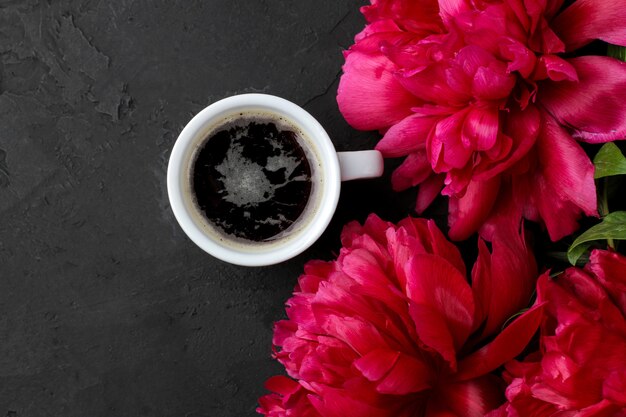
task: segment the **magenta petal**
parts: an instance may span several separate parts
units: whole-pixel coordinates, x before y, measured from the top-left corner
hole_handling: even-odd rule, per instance
[[[499,123],[498,109],[495,105],[487,108],[473,107],[465,119],[462,134],[462,139],[465,146],[480,151],[487,150],[493,147],[497,139]]]
[[[381,349],[375,349],[362,357],[354,361],[355,366],[369,381],[378,381],[386,375],[396,363],[401,352]]]
[[[580,145],[561,127],[549,116],[544,118],[544,125],[537,142],[538,155],[541,167],[542,176],[562,200],[567,200],[578,206],[586,215],[597,215],[596,202],[596,192],[594,178],[594,166]]]
[[[616,404],[622,407],[626,407],[626,372],[615,371],[604,381],[603,388],[603,393],[604,397],[609,399]]]
[[[504,69],[498,70],[488,67],[481,67],[476,72],[473,78],[472,87],[473,94],[478,98],[489,100],[494,100],[506,98],[508,96],[515,85],[516,79],[514,75],[507,73]]]
[[[396,0],[392,1],[384,0],[380,1],[374,0],[371,5],[361,7],[361,10],[368,22],[374,22],[380,19],[393,19],[404,30],[425,36],[430,33],[439,31],[441,26],[441,20],[439,16],[439,8],[436,0],[423,0],[417,2],[413,0]]]
[[[534,69],[537,59],[533,51],[523,44],[513,39],[503,39],[500,45],[500,51],[502,55],[510,61],[507,68],[510,72],[517,71],[525,78],[528,78]]]
[[[554,81],[579,81],[575,68],[566,60],[556,55],[550,54],[546,54],[541,57],[538,62],[535,70],[534,79],[539,80],[549,78]]]
[[[467,380],[478,377],[492,371],[521,353],[537,330],[543,318],[543,305],[538,305],[529,310],[516,319],[500,333],[499,333],[494,340],[479,350],[471,354],[459,362],[458,369],[455,379],[459,381]]]
[[[492,291],[491,255],[484,240],[479,238],[478,243],[478,257],[471,271],[472,289],[475,301],[475,312],[474,325],[472,331],[475,331],[483,325],[489,313],[489,308],[491,303]]]
[[[454,412],[453,416],[474,417],[484,417],[487,413],[501,404],[505,400],[500,379],[494,375],[486,375],[472,380],[448,384],[441,388],[441,393],[446,399],[447,406]]]
[[[455,370],[457,365],[456,358],[456,351],[452,335],[452,331],[448,328],[444,318],[432,307],[426,304],[418,304],[411,302],[409,308],[409,312],[415,324],[417,333],[420,341],[437,352],[444,360],[448,362],[450,369]]]
[[[466,0],[438,0],[440,12],[443,21],[446,22],[452,19],[457,15],[462,12],[470,10],[470,3]]]
[[[441,119],[437,124],[427,144],[427,148],[431,165],[436,172],[446,171],[452,168],[462,169],[468,162],[472,155],[472,151],[463,145],[462,134],[463,124],[469,109],[457,112],[446,118]]]
[[[425,306],[429,307],[443,319],[444,326],[448,329],[454,342],[454,348],[459,350],[469,335],[473,324],[474,308],[474,303],[472,291],[466,279],[457,268],[445,259],[435,255],[418,254],[409,261],[407,275],[407,294],[410,300],[415,303],[416,309]],[[434,323],[416,323],[419,328],[433,327]],[[418,335],[422,336],[418,329]]]
[[[418,100],[404,89],[396,80],[393,74],[395,67],[383,54],[366,54],[355,51],[348,54],[343,68],[344,72],[339,84],[337,99],[340,110],[348,122],[357,129],[366,130],[384,129],[400,121],[411,114],[410,108],[419,104]]]
[[[550,237],[553,242],[557,241],[575,232],[578,228],[578,221],[582,214],[580,208],[566,198],[562,198],[559,194],[559,190],[555,190],[547,181],[541,174],[529,178],[526,180],[534,185],[531,187],[526,187],[525,192],[532,192],[531,200],[531,204],[536,206],[540,218],[545,224]]]
[[[396,191],[401,191],[421,183],[429,177],[432,171],[428,160],[424,152],[417,152],[409,155],[397,169],[393,173],[391,178],[393,189]]]
[[[399,395],[404,395],[421,391],[432,387],[430,382],[431,376],[430,367],[423,362],[411,356],[401,353],[396,362],[390,371],[380,383],[377,387],[377,391],[384,394]]]
[[[487,417],[512,417],[513,415],[508,413],[508,407],[510,407],[510,403],[504,403],[498,408],[491,411],[484,416]]]
[[[618,306],[622,313],[626,318],[626,258],[614,252],[599,250],[594,250],[591,255],[590,260],[586,268],[592,271],[599,281],[610,295],[614,303]]]
[[[492,294],[487,305],[488,311],[488,317],[482,335],[496,334],[508,318],[528,305],[536,283],[537,275],[537,268],[533,254],[527,247],[523,235],[520,235],[518,227],[500,222],[493,235],[492,248],[493,246],[490,262],[490,279],[485,283],[489,286],[487,290]]]
[[[400,29],[394,21],[390,19],[382,19],[365,26],[363,30],[355,36],[355,45],[352,46],[351,50],[359,50],[365,52],[372,52],[380,50],[380,43],[383,41],[395,42],[399,37],[405,37],[406,35],[400,31]]]
[[[529,153],[535,142],[540,131],[541,121],[541,114],[534,105],[530,105],[521,111],[519,108],[513,108],[505,119],[503,129],[504,133],[513,140],[510,149],[499,158],[497,158],[494,164],[490,165],[483,171],[475,172],[473,176],[473,180],[486,180],[505,171]],[[498,139],[504,145],[505,136],[503,135]]]
[[[592,56],[585,56],[568,60],[578,75],[579,81],[542,82],[539,87],[539,99],[541,104],[563,125],[573,130],[573,137],[592,143],[597,143],[626,138],[626,63],[610,57]]]
[[[569,52],[581,47],[596,39],[600,39],[609,43],[626,46],[626,8],[623,3],[613,0],[576,0],[552,21],[551,25],[559,37],[566,45]]]
[[[431,130],[437,121],[438,117],[427,117],[420,115],[411,115],[391,127],[385,134],[381,141],[377,144],[376,149],[380,151],[385,157],[396,157],[403,156],[416,151],[425,147],[426,140]]]
[[[468,238],[472,233],[476,232],[490,213],[496,200],[500,186],[500,177],[496,177],[485,181],[471,181],[464,196],[459,198],[455,197],[450,197],[449,204],[449,216],[448,221],[450,226],[449,237],[453,240],[463,240]]]
[[[316,417],[320,416],[327,417],[344,417],[348,416],[355,417],[386,417],[390,414],[383,409],[376,407],[376,403],[365,402],[360,398],[353,398],[350,394],[355,394],[349,390],[325,386],[318,387],[319,395],[308,395],[308,399],[315,409],[319,414],[302,415],[298,414],[284,414],[284,416],[305,417]]]
[[[430,205],[441,191],[444,185],[444,175],[432,175],[420,184],[415,209],[418,214],[422,214]]]

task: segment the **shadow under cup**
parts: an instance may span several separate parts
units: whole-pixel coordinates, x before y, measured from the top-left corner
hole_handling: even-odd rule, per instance
[[[211,105],[194,117],[181,133],[172,151],[168,168],[168,191],[171,206],[178,221],[185,232],[197,245],[210,254],[222,260],[235,264],[247,266],[260,266],[278,263],[293,257],[304,251],[316,241],[329,224],[337,204],[340,190],[340,170],[336,152],[325,130],[310,114],[295,104],[277,97],[259,94],[248,94],[226,98]],[[210,138],[226,126],[240,126],[246,121],[253,120],[263,115],[263,119],[283,123],[282,129],[293,127],[297,131],[298,143],[304,150],[311,169],[311,192],[303,212],[293,224],[272,238],[261,241],[254,241],[233,236],[211,222],[198,205],[193,186],[194,165],[199,151]]]

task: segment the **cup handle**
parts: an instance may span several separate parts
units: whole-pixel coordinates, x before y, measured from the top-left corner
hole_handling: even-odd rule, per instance
[[[376,150],[365,150],[365,151],[337,152],[339,162],[341,175],[341,181],[347,181],[356,179],[373,178],[379,177],[383,174],[384,166],[382,154]]]

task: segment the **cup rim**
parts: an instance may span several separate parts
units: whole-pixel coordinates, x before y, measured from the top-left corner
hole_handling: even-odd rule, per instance
[[[298,255],[311,246],[323,233],[330,222],[338,204],[341,184],[339,163],[336,151],[327,133],[318,121],[309,113],[297,104],[273,95],[253,93],[237,95],[225,98],[211,104],[195,115],[180,133],[171,151],[167,173],[167,187],[170,204],[175,217],[183,230],[194,243],[206,252],[217,258],[230,263],[243,266],[265,266],[282,262]],[[319,208],[308,222],[297,235],[269,247],[249,251],[222,244],[214,237],[205,232],[194,218],[183,189],[182,182],[187,175],[188,160],[201,132],[221,117],[251,107],[256,109],[269,110],[287,117],[297,124],[314,143],[322,166],[323,177]]]

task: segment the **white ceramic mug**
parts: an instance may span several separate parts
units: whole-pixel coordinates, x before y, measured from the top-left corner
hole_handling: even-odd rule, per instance
[[[183,230],[200,248],[217,258],[230,263],[246,266],[261,266],[275,264],[296,256],[312,245],[326,229],[335,211],[339,198],[341,181],[382,176],[383,160],[381,154],[374,150],[337,153],[327,133],[315,118],[296,104],[275,96],[260,94],[244,94],[226,98],[210,105],[195,116],[181,132],[172,150],[168,166],[167,183],[169,199],[174,214]],[[228,241],[212,230],[206,218],[195,203],[191,187],[191,168],[195,152],[203,142],[211,128],[233,114],[260,111],[270,112],[285,118],[298,127],[310,141],[319,159],[322,180],[316,208],[299,229],[270,245],[252,245],[241,246]]]

